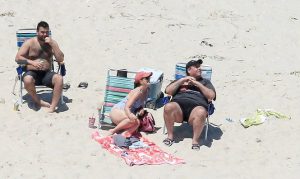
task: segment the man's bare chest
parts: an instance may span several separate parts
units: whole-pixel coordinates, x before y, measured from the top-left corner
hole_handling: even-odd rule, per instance
[[[29,49],[29,54],[27,54],[31,57],[36,58],[48,59],[52,57],[52,52],[51,48],[46,45],[40,46],[42,45],[36,44],[32,45]]]

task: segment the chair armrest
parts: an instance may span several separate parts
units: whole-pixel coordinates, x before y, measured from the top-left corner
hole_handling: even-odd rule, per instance
[[[26,60],[18,60],[15,62],[19,65],[27,65],[28,63],[28,61]]]
[[[211,102],[209,102],[207,112],[208,110],[208,115],[212,115],[214,112],[215,111],[215,107],[213,103]]]

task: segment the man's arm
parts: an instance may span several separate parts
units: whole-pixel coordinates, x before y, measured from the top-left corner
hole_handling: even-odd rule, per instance
[[[32,39],[28,39],[30,40],[25,41],[21,47],[20,48],[16,55],[15,59],[16,63],[20,64],[20,65],[24,64],[22,65],[31,65],[34,67],[32,68],[40,69],[42,68],[42,64],[40,62],[34,61],[28,58],[28,53],[30,48],[31,42],[32,44]]]
[[[57,62],[63,62],[64,60],[64,55],[62,51],[60,49],[57,42],[51,38],[50,37],[46,37],[45,40],[45,42],[49,44],[52,47],[53,53]]]
[[[185,77],[173,82],[166,87],[165,92],[167,94],[172,96],[175,95],[176,92],[182,84],[189,81],[192,77],[188,76]]]
[[[215,99],[216,95],[215,91],[205,86],[201,83],[193,79],[192,81],[191,79],[191,83],[195,85],[195,86],[199,88],[199,89],[209,102],[210,102]]]
[[[28,41],[25,41],[18,51],[15,58],[16,63],[21,64],[25,64],[25,65],[29,64],[29,60],[31,60],[25,57],[26,56],[27,56],[29,50],[30,44],[30,40],[26,40]]]

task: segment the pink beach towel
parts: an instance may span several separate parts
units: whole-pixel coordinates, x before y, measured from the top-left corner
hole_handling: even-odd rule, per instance
[[[127,164],[131,166],[136,165],[142,165],[147,164],[151,165],[166,164],[164,163],[171,164],[184,164],[185,162],[184,160],[176,157],[163,151],[154,143],[143,137],[140,137],[140,141],[144,142],[143,143],[148,145],[150,147],[144,148],[128,149],[120,148],[114,144],[112,136],[107,136],[103,137],[99,136],[99,134],[97,131],[92,134],[92,138],[102,145],[103,148],[107,150],[111,153],[115,155],[124,159],[126,163]]]

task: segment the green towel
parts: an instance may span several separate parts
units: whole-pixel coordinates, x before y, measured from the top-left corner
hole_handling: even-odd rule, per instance
[[[240,119],[241,124],[246,128],[247,128],[253,125],[258,125],[264,123],[267,118],[273,116],[278,119],[282,119],[284,120],[291,119],[290,117],[275,111],[273,111],[269,109],[257,109],[255,114],[251,117],[245,118]]]

